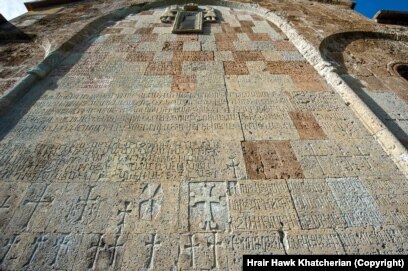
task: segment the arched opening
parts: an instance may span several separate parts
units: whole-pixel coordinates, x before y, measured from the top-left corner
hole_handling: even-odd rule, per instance
[[[408,64],[399,64],[395,66],[394,69],[398,74],[406,80],[408,81]]]

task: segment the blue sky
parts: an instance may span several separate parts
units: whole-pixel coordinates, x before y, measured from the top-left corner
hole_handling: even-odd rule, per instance
[[[10,20],[26,12],[27,10],[25,6],[24,5],[24,0],[0,0],[0,13],[8,20]]]
[[[369,18],[372,18],[378,10],[391,10],[408,11],[408,0],[354,0],[354,2],[356,2],[355,10]]]

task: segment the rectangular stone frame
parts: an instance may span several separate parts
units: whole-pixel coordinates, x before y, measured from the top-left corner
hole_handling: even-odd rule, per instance
[[[202,12],[198,11],[178,11],[176,17],[173,28],[172,33],[202,33],[203,16]],[[186,15],[193,15],[195,16],[194,21],[194,28],[181,28],[182,18]]]

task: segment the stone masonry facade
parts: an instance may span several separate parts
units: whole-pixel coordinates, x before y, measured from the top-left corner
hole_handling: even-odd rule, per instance
[[[242,254],[408,254],[408,183],[404,174],[339,94],[325,81],[279,28],[261,15],[244,9],[214,5],[219,17],[218,23],[204,24],[201,34],[172,34],[172,25],[160,22],[165,7],[147,9],[108,24],[101,32],[91,35],[83,42],[75,45],[64,60],[0,117],[0,270],[241,270]],[[391,95],[388,90],[369,95]],[[333,6],[306,1],[308,5]],[[4,77],[4,81],[18,80]]]

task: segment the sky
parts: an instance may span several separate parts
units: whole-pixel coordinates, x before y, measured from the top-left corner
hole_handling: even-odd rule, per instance
[[[0,0],[0,13],[8,20],[10,20],[26,12],[28,11],[24,5],[24,1],[28,1],[26,0]]]
[[[372,18],[378,10],[382,9],[391,10],[395,10],[408,11],[408,0],[353,0],[357,3],[355,9],[355,10],[369,18]],[[23,2],[28,0],[0,0],[0,12],[8,21],[26,12],[27,11],[23,3]]]
[[[378,10],[391,10],[408,11],[408,0],[354,0],[354,2],[356,2],[355,10],[369,18],[373,18],[373,17]]]

